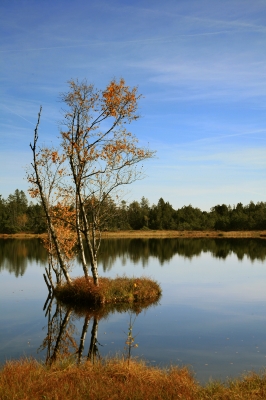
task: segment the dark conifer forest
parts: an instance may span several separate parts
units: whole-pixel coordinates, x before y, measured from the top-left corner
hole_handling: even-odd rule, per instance
[[[129,230],[187,230],[194,231],[210,230],[231,231],[260,230],[266,230],[266,202],[261,202],[255,203],[251,201],[246,205],[239,203],[235,205],[218,204],[212,207],[209,212],[200,210],[189,205],[175,210],[170,203],[161,198],[159,199],[157,204],[150,205],[149,200],[144,197],[139,201],[134,201],[129,204],[123,201],[117,205],[110,197],[103,206],[108,212],[110,216],[107,221],[105,229],[110,231]],[[46,224],[43,212],[42,206],[28,201],[26,194],[23,191],[16,189],[14,193],[9,195],[5,200],[0,194],[0,233],[5,234],[12,234],[21,232],[38,234],[46,232]]]

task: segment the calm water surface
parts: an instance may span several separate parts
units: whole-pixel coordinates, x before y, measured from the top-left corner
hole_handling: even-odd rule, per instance
[[[150,307],[137,315],[133,315],[133,334],[138,347],[132,349],[133,356],[141,357],[153,365],[165,366],[170,364],[189,365],[199,381],[206,382],[211,378],[224,380],[228,376],[233,377],[250,370],[260,371],[266,364],[266,241],[261,239],[153,239],[146,240],[135,239],[103,240],[98,268],[101,275],[113,277],[124,274],[131,276],[149,276],[161,283],[163,294],[158,305]],[[126,352],[125,345],[130,317],[130,313],[112,313],[105,318],[97,320],[84,314],[67,311],[54,302],[43,312],[43,307],[47,297],[47,289],[43,279],[44,268],[47,264],[47,256],[39,240],[0,240],[0,362],[7,360],[31,355],[36,358],[45,359],[67,349],[84,355],[93,354],[103,356]],[[73,277],[83,274],[78,259],[72,271]],[[46,340],[48,332],[50,340]]]

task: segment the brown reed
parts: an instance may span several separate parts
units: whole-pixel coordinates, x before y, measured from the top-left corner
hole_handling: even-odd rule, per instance
[[[98,399],[107,400],[121,399],[126,400],[144,399],[205,400],[257,400],[266,398],[266,374],[258,374],[252,373],[242,378],[229,381],[223,384],[218,382],[209,383],[205,387],[198,384],[191,373],[187,368],[172,367],[167,369],[161,369],[149,366],[141,361],[132,360],[129,365],[125,359],[114,358],[96,362],[93,364],[88,361],[79,365],[68,359],[62,359],[48,367],[32,359],[24,359],[17,361],[8,361],[0,370],[0,400],[36,400],[47,399],[66,400],[87,399],[94,400]]]

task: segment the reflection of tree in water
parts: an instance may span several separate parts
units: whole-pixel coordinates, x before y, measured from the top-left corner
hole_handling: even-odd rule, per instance
[[[100,353],[99,348],[100,344],[97,337],[98,333],[98,328],[100,320],[105,318],[112,313],[116,312],[120,313],[129,312],[131,332],[132,332],[132,318],[137,316],[142,310],[147,308],[152,305],[156,305],[158,301],[154,302],[148,301],[141,303],[131,303],[123,304],[105,305],[99,308],[93,307],[78,307],[72,308],[69,306],[55,301],[54,297],[48,298],[43,308],[46,310],[47,324],[47,334],[38,351],[46,350],[46,363],[50,364],[59,359],[72,356],[79,363],[85,360],[89,360],[93,363],[96,359],[100,359]],[[90,324],[91,328],[90,341],[87,354],[83,354],[84,352],[86,338]],[[79,338],[75,322],[83,318],[83,325]],[[132,340],[134,336],[129,336],[131,340],[127,357],[130,359],[131,355],[131,351],[134,346]],[[128,346],[129,335],[125,339]]]
[[[77,345],[73,337],[75,333],[75,326],[71,318],[72,311],[70,308],[65,311],[59,303],[56,303],[55,310],[56,311],[52,312],[54,303],[54,298],[51,298],[46,311],[46,315],[48,319],[47,330],[47,334],[39,350],[47,349],[46,363],[51,363],[55,361],[59,356],[67,356],[71,354],[71,349],[75,351],[77,350]],[[46,302],[45,306],[48,304]]]
[[[219,238],[212,239],[206,238],[195,238],[191,239],[187,238],[178,238],[176,239],[108,239],[103,240],[99,261],[103,266],[104,271],[111,269],[118,257],[122,260],[122,266],[128,258],[134,263],[141,262],[144,268],[148,263],[150,257],[158,258],[161,265],[171,260],[174,255],[178,255],[187,258],[191,258],[199,256],[203,253],[211,253],[213,257],[224,259],[231,254],[235,254],[241,261],[245,255],[253,261],[257,259],[263,261],[266,257],[266,244],[265,240],[244,238],[239,239],[231,238]]]
[[[42,264],[47,264],[47,254],[41,243],[40,239],[0,239],[0,271],[5,269],[11,273],[14,273],[16,277],[21,276],[25,273],[28,263],[34,262]]]

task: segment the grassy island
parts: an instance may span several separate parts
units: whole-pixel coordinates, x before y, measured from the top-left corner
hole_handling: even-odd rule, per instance
[[[155,281],[146,277],[136,278],[129,278],[125,276],[112,279],[104,277],[100,278],[98,286],[95,285],[92,278],[80,277],[73,280],[70,285],[65,283],[57,286],[54,291],[55,297],[64,302],[76,304],[97,305],[120,303],[139,303],[155,301],[160,297],[161,293],[160,285]]]

